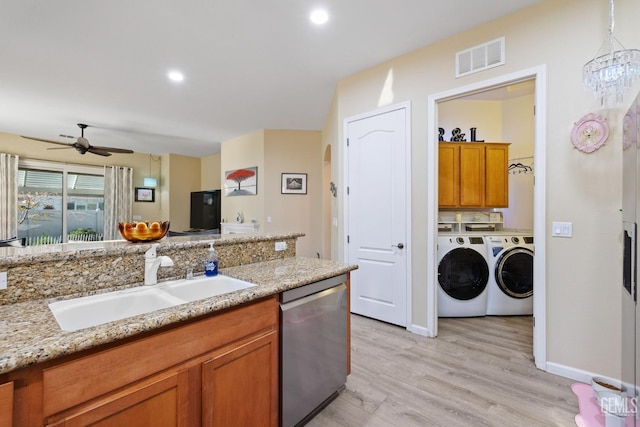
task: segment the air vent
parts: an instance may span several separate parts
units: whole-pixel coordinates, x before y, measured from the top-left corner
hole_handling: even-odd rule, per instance
[[[478,45],[473,47],[456,53],[456,78],[505,64],[505,36],[486,43]]]

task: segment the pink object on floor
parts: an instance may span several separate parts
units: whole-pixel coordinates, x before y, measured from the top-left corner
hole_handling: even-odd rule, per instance
[[[593,427],[606,426],[606,417],[596,399],[591,385],[580,383],[574,383],[571,387],[573,393],[577,396],[580,413],[575,416],[575,422],[578,427]],[[624,421],[624,426],[633,426],[633,415],[628,415]],[[622,420],[619,418],[614,418],[609,421],[613,421],[614,425],[622,425]],[[610,418],[614,415],[608,415]]]
[[[588,427],[605,426],[605,417],[600,408],[594,396],[592,387],[590,385],[581,383],[575,383],[571,385],[572,392],[577,396],[579,409],[580,413],[575,416],[575,422],[578,427]]]

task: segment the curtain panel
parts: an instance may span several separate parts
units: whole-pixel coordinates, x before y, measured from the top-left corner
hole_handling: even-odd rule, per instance
[[[119,222],[127,222],[131,221],[132,214],[133,192],[133,168],[114,166],[105,166],[104,207],[104,240],[111,240],[122,239],[117,226]]]
[[[18,195],[18,163],[19,157],[15,155],[0,153],[0,240],[4,240],[16,238],[18,233],[17,213],[18,209],[17,201]]]

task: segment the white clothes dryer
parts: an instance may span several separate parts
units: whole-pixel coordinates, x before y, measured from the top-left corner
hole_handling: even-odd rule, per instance
[[[529,235],[522,236],[506,235],[489,235],[485,237],[487,245],[490,275],[487,302],[487,315],[533,315],[533,271],[534,249],[533,237]]]
[[[438,239],[438,317],[464,317],[485,316],[487,307],[487,286],[489,278],[489,270],[487,256],[487,247],[483,236],[468,236],[464,235],[444,236],[440,235]]]

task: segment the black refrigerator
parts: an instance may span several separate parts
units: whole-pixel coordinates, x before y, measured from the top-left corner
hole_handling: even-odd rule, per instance
[[[221,190],[210,190],[208,191],[191,192],[190,221],[190,228],[193,230],[209,230],[220,229],[221,213]]]

